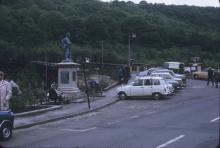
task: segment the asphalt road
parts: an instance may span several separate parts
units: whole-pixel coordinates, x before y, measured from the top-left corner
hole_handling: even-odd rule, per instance
[[[1,142],[2,146],[9,147],[65,147],[100,148],[104,147],[111,148],[163,148],[213,148],[217,145],[219,138],[219,109],[220,89],[217,89],[211,86],[206,86],[206,81],[189,80],[186,88],[181,90],[173,96],[167,98],[162,100],[140,99],[135,99],[123,100],[106,108],[84,115],[59,121],[20,130],[15,130],[11,141]]]

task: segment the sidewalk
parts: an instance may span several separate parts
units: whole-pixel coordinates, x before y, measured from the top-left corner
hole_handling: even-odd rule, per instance
[[[93,99],[90,103],[90,110],[88,107],[87,98],[82,98],[87,101],[85,101],[61,105],[52,106],[54,107],[50,109],[52,110],[43,110],[43,112],[38,112],[40,111],[35,112],[31,112],[27,115],[21,114],[15,114],[14,128],[17,129],[25,128],[41,124],[67,118],[73,117],[79,115],[80,115],[93,111],[97,110],[112,104],[118,101],[119,99],[115,91],[117,88],[117,83],[115,83],[107,90],[103,92],[105,96],[101,97],[96,97],[94,101]]]

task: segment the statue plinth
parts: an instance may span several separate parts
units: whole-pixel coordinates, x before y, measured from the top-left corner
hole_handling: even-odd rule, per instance
[[[77,86],[77,79],[78,81],[77,75],[77,71],[79,71],[79,68],[80,64],[72,62],[67,62],[62,61],[62,62],[56,64],[58,68],[58,86],[57,90],[60,94],[61,92],[65,98],[65,99],[72,100],[77,99],[81,97],[81,94],[79,88]]]

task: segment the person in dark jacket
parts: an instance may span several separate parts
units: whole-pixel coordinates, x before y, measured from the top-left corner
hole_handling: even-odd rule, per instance
[[[213,75],[214,77],[214,72],[212,68],[210,67],[209,66],[208,72],[208,76],[207,85],[209,85],[210,80],[212,82],[212,86],[214,86]]]
[[[130,69],[128,65],[126,65],[124,69],[125,69],[125,77],[124,75],[125,79],[125,83],[129,83],[128,82],[130,78]]]
[[[121,65],[118,71],[118,76],[119,84],[122,84],[124,81],[125,73],[123,65],[122,67]]]
[[[215,83],[215,87],[218,88],[218,83],[220,80],[220,70],[216,70],[215,69],[213,78]]]
[[[49,99],[54,101],[54,102],[56,105],[58,100],[60,104],[62,100],[62,97],[60,95],[59,96],[57,92],[55,83],[53,83],[52,82],[51,87],[49,90]]]

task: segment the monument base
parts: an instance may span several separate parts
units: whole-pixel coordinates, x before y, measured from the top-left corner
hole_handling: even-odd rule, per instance
[[[81,91],[77,88],[73,89],[74,88],[58,88],[57,90],[59,94],[63,94],[61,95],[65,98],[65,102],[66,100],[70,101],[82,98],[83,96]]]
[[[77,86],[77,79],[78,81],[77,72],[79,69],[80,64],[72,62],[72,60],[64,60],[60,63],[57,63],[58,69],[58,90],[57,88],[58,93],[60,93],[65,99],[66,100],[70,101],[78,99],[84,97]]]

